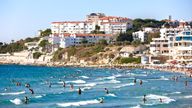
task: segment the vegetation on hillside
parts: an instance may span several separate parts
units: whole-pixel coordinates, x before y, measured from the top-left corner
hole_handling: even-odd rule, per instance
[[[3,45],[1,41],[0,49],[0,53],[9,53],[21,51],[25,49],[27,49],[24,45],[24,41],[22,40],[8,44],[4,43]]]
[[[95,26],[95,30],[91,31],[92,34],[105,34],[105,32],[104,31],[100,31],[100,27],[101,26],[97,25]]]
[[[50,36],[48,35],[52,34],[51,28],[50,30],[49,28],[47,29],[43,31],[42,30],[40,36],[45,37],[46,36]]]
[[[121,33],[117,36],[116,40],[119,41],[127,41],[132,42],[133,40],[132,33],[137,31],[142,30],[143,27],[148,27],[159,28],[165,23],[164,21],[160,21],[153,19],[136,19],[134,20],[133,21],[133,27],[129,29],[127,29],[126,33]],[[150,36],[153,37],[157,37],[155,36]],[[151,39],[150,37],[149,41]],[[156,35],[155,33],[154,35]]]
[[[141,58],[140,57],[136,58],[132,57],[127,58],[129,57],[118,57],[116,60],[117,63],[122,64],[133,63],[137,64],[141,63]]]
[[[39,57],[43,54],[39,52],[35,52],[34,54],[33,52],[33,58],[35,59],[39,59]]]

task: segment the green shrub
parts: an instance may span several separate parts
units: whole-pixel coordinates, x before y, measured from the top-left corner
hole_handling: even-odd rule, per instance
[[[134,63],[138,64],[141,63],[141,58],[140,57],[136,58],[131,57],[129,58],[121,58],[117,61],[121,64]]]
[[[35,59],[39,59],[39,57],[43,54],[39,52],[35,52],[34,54],[33,52],[33,58]]]

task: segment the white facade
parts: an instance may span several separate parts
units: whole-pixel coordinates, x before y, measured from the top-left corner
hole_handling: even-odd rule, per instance
[[[71,46],[75,46],[82,45],[82,41],[85,40],[89,43],[95,43],[99,42],[99,40],[103,39],[107,41],[108,43],[112,40],[113,36],[112,34],[72,34],[67,33],[63,34],[52,34],[50,38],[54,38],[49,40],[52,40],[56,38],[57,40],[58,41],[54,43],[56,44],[60,44],[58,45],[62,48],[65,48]]]
[[[170,54],[173,58],[171,59],[176,60],[179,62],[184,63],[182,62],[188,63],[192,63],[192,30],[190,29],[185,29],[185,30],[181,32],[177,35],[174,37],[173,42],[173,47],[171,49],[172,52]]]
[[[26,45],[24,46],[26,46],[28,50],[35,48],[37,48],[39,44],[39,42],[28,42],[24,44]]]
[[[140,40],[142,42],[146,42],[147,40],[147,34],[143,31],[139,30],[141,31],[134,32],[132,33],[133,39],[134,40]]]
[[[127,29],[132,27],[132,20],[129,19],[124,17],[106,16],[105,15],[100,13],[97,17],[97,14],[88,15],[86,20],[84,21],[74,21],[56,22],[52,22],[51,25],[51,29],[53,34],[58,33],[60,34],[65,33],[75,33],[80,34],[78,33],[84,34],[91,33],[91,31],[95,30],[95,26],[97,25],[100,26],[100,31],[102,31],[106,33],[107,34],[114,34],[122,32],[126,32]]]

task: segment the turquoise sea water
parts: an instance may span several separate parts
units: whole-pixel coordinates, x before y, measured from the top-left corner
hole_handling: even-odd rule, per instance
[[[117,69],[95,68],[86,68],[64,67],[42,67],[32,66],[10,65],[0,65],[0,107],[3,108],[44,108],[67,107],[72,108],[76,107],[87,108],[192,108],[192,78],[189,78],[182,74],[178,73],[162,72],[153,70],[139,69]],[[29,89],[24,86],[25,83],[29,83],[34,91],[34,95],[30,93]],[[29,97],[29,103],[24,105],[23,100],[25,96]],[[174,75],[179,77],[178,82],[171,79]],[[104,98],[104,103],[99,103],[98,98]],[[78,90],[79,86],[82,90],[82,94],[78,95]],[[104,88],[107,88],[109,90],[109,94],[105,94]],[[144,104],[143,99],[143,95],[146,95],[147,100]],[[64,88],[62,84],[62,80],[66,82],[66,87]],[[15,82],[21,82],[21,86],[16,86]],[[70,84],[74,84],[74,90],[70,89]],[[134,84],[133,81],[136,77],[138,83]],[[187,80],[189,85],[186,87],[184,82]],[[139,84],[140,80],[144,81],[142,85]],[[160,103],[160,97],[163,100]],[[53,84],[49,87],[49,83]],[[5,87],[7,89],[5,92]]]

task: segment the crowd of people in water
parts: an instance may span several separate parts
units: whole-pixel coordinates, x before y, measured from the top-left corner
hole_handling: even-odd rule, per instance
[[[29,91],[32,95],[35,94],[34,90],[32,89],[30,84],[29,83],[25,83],[24,85]],[[177,82],[178,82],[179,78],[183,77],[181,75],[179,76],[173,76],[169,79],[174,81]],[[135,78],[133,81],[134,85],[136,85],[138,81],[139,84],[140,86],[143,85],[143,81],[141,80],[139,80],[139,83],[138,80]],[[22,86],[22,83],[14,80],[12,80],[12,84],[13,83],[17,86]],[[29,102],[29,98],[26,96],[25,95],[23,102],[24,104],[28,104]],[[52,87],[52,83],[48,81],[46,81],[46,83],[50,89]],[[146,103],[147,99],[146,94],[144,94],[143,97],[143,103]],[[71,90],[74,90],[74,85],[71,83],[70,82],[69,87]],[[67,83],[66,85],[65,81],[62,81],[62,87],[65,88],[67,87]],[[79,86],[78,91],[78,95],[81,95],[82,94],[82,90]],[[110,93],[108,88],[104,88],[104,92],[107,94],[108,94]],[[104,98],[100,98],[98,99],[100,103],[103,103],[104,102]],[[188,82],[186,79],[184,82],[184,86],[186,87],[188,86]],[[163,100],[162,98],[161,98],[159,98],[159,102],[161,102],[162,104]],[[7,89],[9,88],[5,88],[5,91],[9,90]],[[190,75],[189,78],[192,78],[192,75]]]

